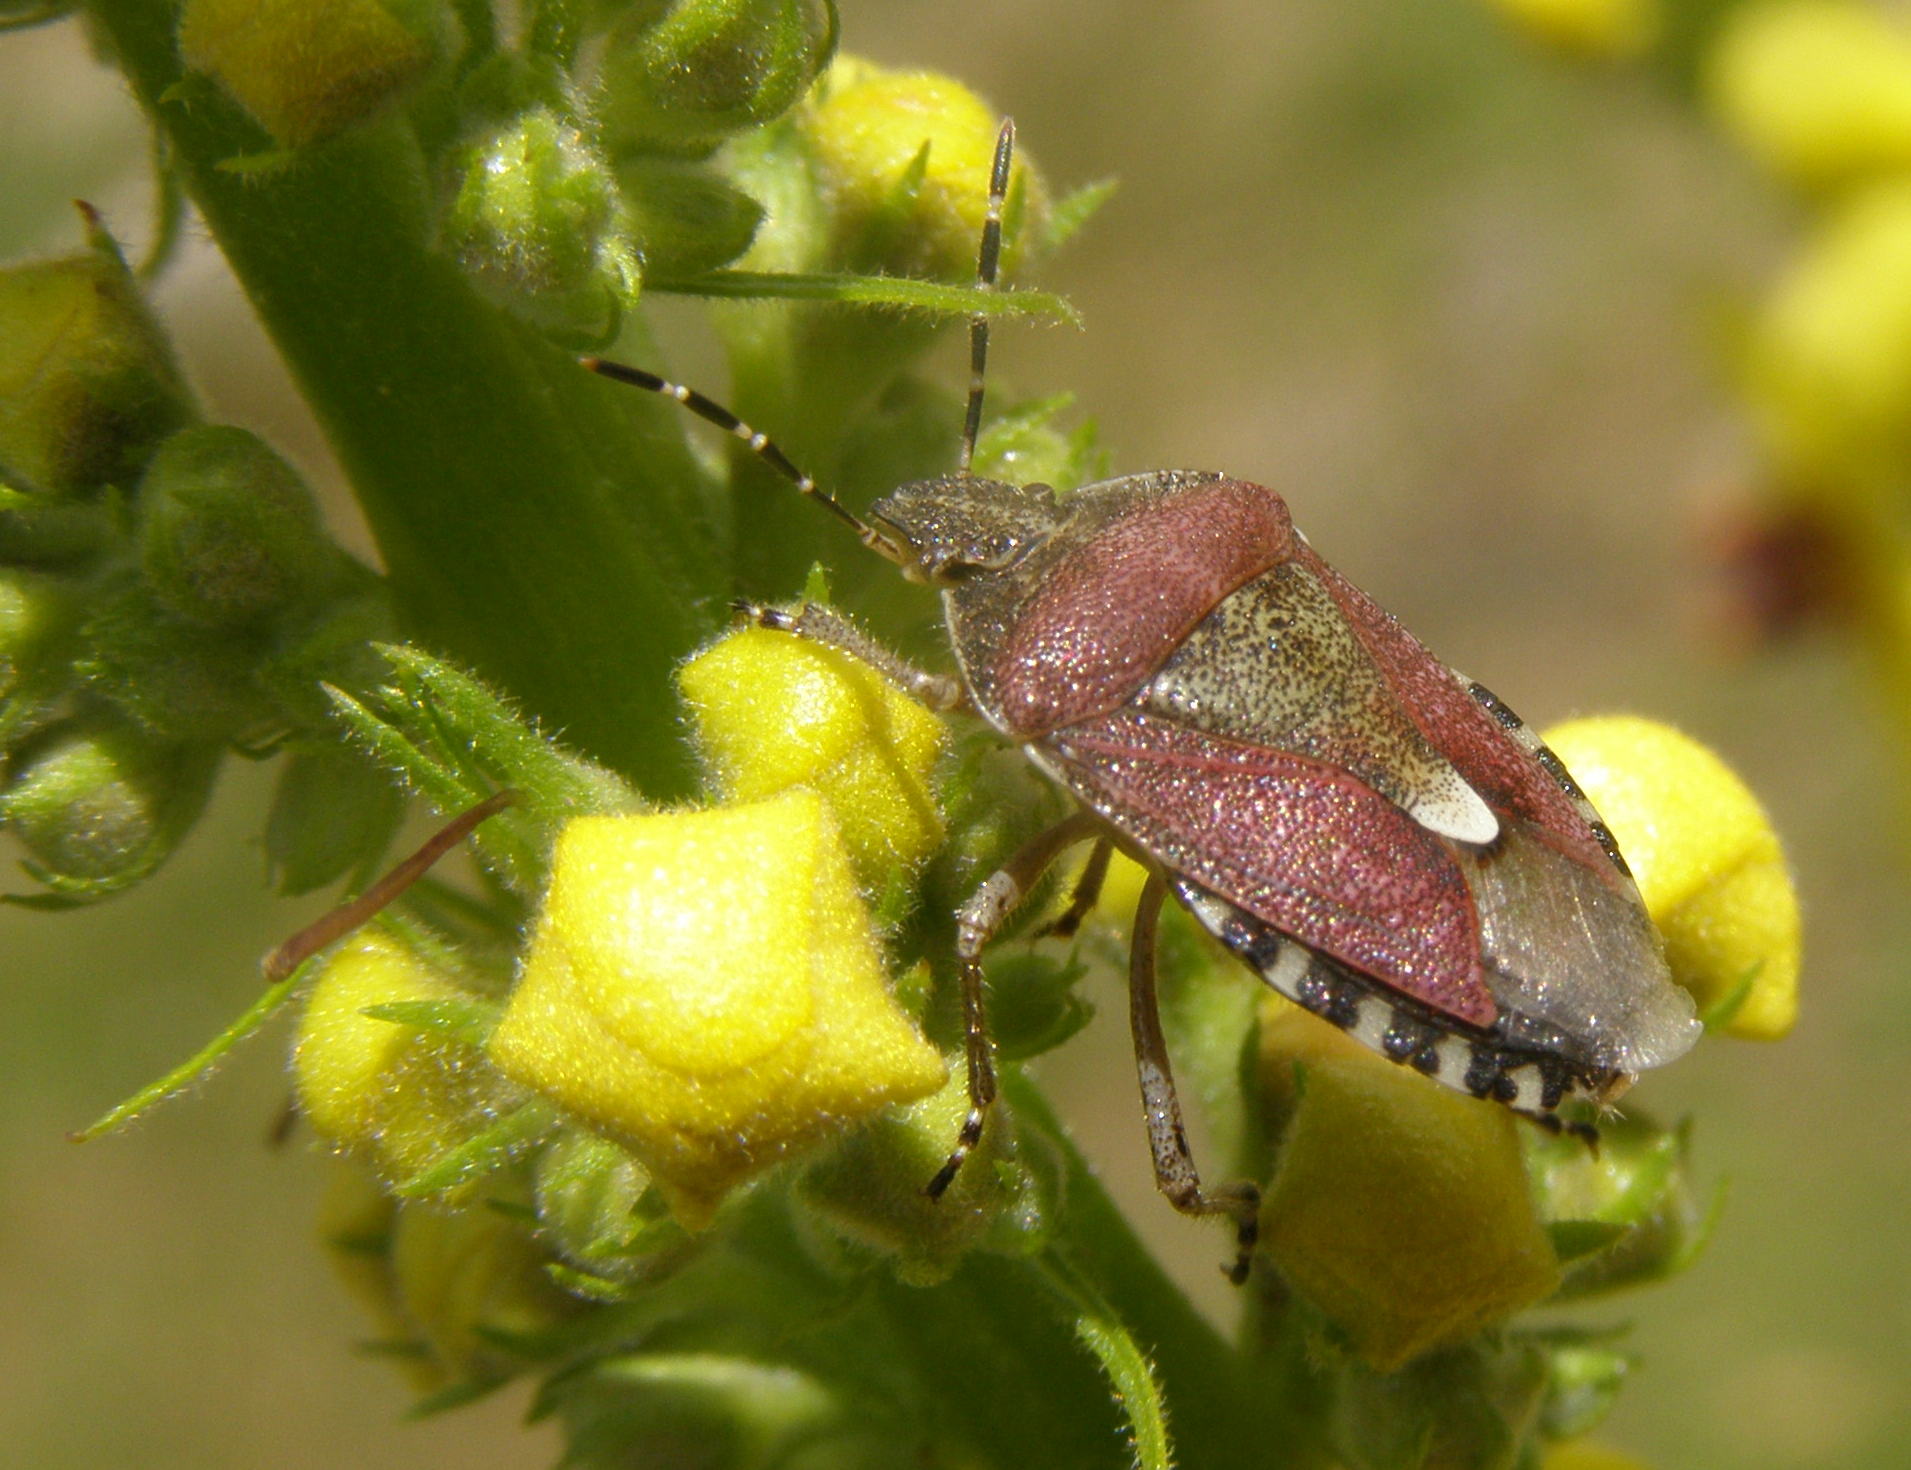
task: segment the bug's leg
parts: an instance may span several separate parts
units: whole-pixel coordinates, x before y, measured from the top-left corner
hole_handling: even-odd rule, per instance
[[[1058,915],[1035,931],[1034,938],[1057,937],[1066,939],[1074,936],[1082,923],[1098,902],[1108,871],[1113,852],[1112,842],[1103,838],[1095,845],[1077,880],[1066,908]]]
[[[957,913],[957,949],[961,983],[969,1107],[950,1156],[923,1191],[933,1199],[943,1194],[981,1138],[988,1111],[996,1096],[993,1048],[987,1025],[981,953],[1048,867],[1064,850],[1096,834],[1094,818],[1081,811],[1030,840],[978,888]]]
[[[1237,1231],[1237,1256],[1225,1272],[1236,1286],[1245,1282],[1258,1236],[1260,1189],[1245,1180],[1211,1190],[1203,1187],[1189,1147],[1159,1016],[1156,985],[1156,935],[1167,883],[1158,873],[1150,873],[1138,904],[1130,953],[1130,1015],[1139,1079],[1157,1186],[1178,1211],[1194,1216],[1222,1214],[1234,1220]]]
[[[283,942],[266,957],[261,968],[268,983],[276,983],[290,976],[307,959],[361,927],[402,894],[450,850],[464,840],[482,822],[516,801],[517,793],[507,787],[450,820],[417,849],[359,895],[334,908]]]
[[[966,692],[958,679],[920,670],[869,637],[841,614],[815,603],[805,603],[793,612],[743,600],[732,604],[738,615],[759,626],[792,634],[823,645],[863,662],[929,709],[939,712],[949,712],[969,707]]]

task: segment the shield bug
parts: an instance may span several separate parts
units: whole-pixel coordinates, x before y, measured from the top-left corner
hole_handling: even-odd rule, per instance
[[[1690,997],[1671,981],[1656,933],[1613,837],[1557,757],[1491,692],[1445,666],[1311,548],[1274,490],[1211,471],[1157,471],[1091,484],[1068,495],[976,477],[970,468],[982,410],[988,322],[971,320],[971,380],[956,472],[890,492],[862,519],[823,491],[771,441],[714,400],[642,369],[586,358],[590,370],[665,396],[734,435],[909,578],[938,589],[958,676],[916,670],[826,607],[740,606],[757,623],[821,642],[868,662],[932,708],[978,715],[1078,801],[1077,813],[1028,842],[959,909],[957,927],[970,1107],[951,1154],[926,1191],[942,1194],[980,1138],[996,1089],[980,955],[1057,856],[1084,842],[1094,846],[1061,931],[1085,914],[1115,848],[1147,869],[1130,946],[1131,1026],[1157,1185],[1182,1212],[1231,1216],[1241,1233],[1235,1280],[1245,1275],[1259,1197],[1251,1185],[1204,1187],[1188,1149],[1156,1003],[1154,946],[1160,907],[1170,894],[1272,988],[1399,1064],[1554,1128],[1568,1095],[1609,1103],[1641,1072],[1681,1056],[1701,1032]],[[995,153],[976,279],[994,287],[1014,135],[1005,123]],[[302,935],[287,947],[294,960],[313,948]]]
[[[890,492],[861,519],[824,493],[767,439],[709,398],[639,369],[587,359],[594,371],[664,395],[737,436],[910,578],[938,589],[959,679],[914,670],[824,607],[742,609],[759,623],[823,642],[870,662],[933,707],[977,714],[1079,802],[1080,812],[1027,844],[960,909],[958,927],[971,1109],[949,1160],[927,1189],[941,1193],[978,1139],[995,1089],[979,955],[1057,855],[1083,841],[1095,846],[1064,930],[1085,912],[1114,847],[1147,869],[1130,951],[1131,1022],[1158,1185],[1183,1212],[1232,1215],[1250,1245],[1256,1200],[1252,1187],[1204,1188],[1188,1152],[1157,1012],[1153,948],[1159,908],[1169,893],[1272,988],[1399,1064],[1554,1128],[1568,1095],[1609,1103],[1642,1071],[1678,1058],[1700,1034],[1691,998],[1671,981],[1656,933],[1614,838],[1561,763],[1500,699],[1442,663],[1311,548],[1275,491],[1215,472],[1162,470],[1091,484],[1067,495],[980,478],[969,471],[982,408],[987,322],[971,324],[972,375],[956,472]],[[1005,123],[995,154],[977,283],[994,285],[1014,130]]]

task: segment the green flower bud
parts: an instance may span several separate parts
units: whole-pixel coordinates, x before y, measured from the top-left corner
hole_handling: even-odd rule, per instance
[[[74,672],[96,692],[159,737],[215,743],[229,740],[247,727],[269,721],[275,713],[253,675],[261,651],[250,637],[207,629],[177,616],[160,604],[145,584],[129,580],[105,587],[95,596],[95,610],[79,632],[82,651],[74,663]]]
[[[0,798],[0,821],[28,850],[27,870],[56,893],[76,902],[103,897],[151,874],[168,856],[205,805],[217,759],[216,752],[157,740],[105,712],[92,712],[43,731],[17,752]]]
[[[968,1251],[982,1245],[1018,1254],[1034,1252],[1047,1237],[1053,1203],[1017,1159],[1018,1145],[1001,1105],[991,1110],[982,1139],[942,1197],[930,1200],[923,1187],[945,1162],[969,1106],[965,1076],[957,1070],[937,1093],[884,1113],[853,1134],[806,1171],[799,1186],[802,1202],[845,1239],[893,1258],[897,1278],[911,1285],[935,1285],[952,1274]]]
[[[584,1269],[601,1274],[619,1275],[631,1265],[635,1244],[648,1223],[638,1217],[638,1206],[650,1182],[647,1174],[628,1151],[603,1138],[579,1129],[564,1129],[541,1151],[535,1166],[534,1183],[537,1214],[541,1228],[558,1251]]]
[[[1895,15],[1855,0],[1787,0],[1740,6],[1729,15],[1708,60],[1705,78],[1709,100],[1728,128],[1755,157],[1786,179],[1808,188],[1831,188],[1872,176],[1902,171],[1911,161],[1911,35]]]
[[[456,192],[444,219],[444,243],[489,295],[549,329],[602,333],[614,325],[621,307],[635,301],[641,275],[615,178],[581,131],[549,108],[536,107],[492,129],[460,149],[455,158]]]
[[[367,121],[405,97],[440,63],[455,56],[463,40],[451,5],[432,0],[187,0],[180,22],[179,49],[188,66],[212,76],[281,146],[301,147]]]
[[[63,649],[78,620],[79,590],[67,581],[25,569],[0,565],[0,711],[0,737],[8,727],[12,701],[28,697],[35,686],[45,686],[49,695],[64,679]]]
[[[88,212],[92,249],[86,254],[0,269],[0,476],[19,489],[64,495],[110,484],[130,485],[156,442],[191,418],[189,401],[168,348],[121,257]]]
[[[862,64],[833,68],[819,100],[801,119],[818,179],[834,208],[832,263],[851,269],[957,281],[972,280],[989,191],[991,163],[1002,119],[974,93],[953,79],[930,73],[893,73]],[[1017,152],[1010,181],[1010,197],[1019,201],[1020,227],[1005,230],[1002,270],[1011,276],[1029,241],[1039,238],[1047,210],[1046,188],[1024,154]]]
[[[1551,1294],[1560,1279],[1556,1257],[1530,1195],[1518,1121],[1503,1107],[1454,1094],[1381,1058],[1298,1008],[1282,1002],[1263,1011],[1260,1070],[1270,1098],[1288,1114],[1275,1174],[1264,1195],[1261,1246],[1289,1282],[1338,1326],[1363,1361],[1389,1373],[1431,1349],[1462,1340]]]
[[[684,276],[727,265],[749,248],[765,211],[757,201],[700,164],[676,159],[647,157],[633,159],[618,170],[645,268],[654,276]]]
[[[1657,1280],[1682,1270],[1702,1247],[1709,1231],[1709,1203],[1694,1191],[1687,1162],[1687,1141],[1681,1132],[1668,1132],[1633,1114],[1602,1123],[1600,1149],[1595,1155],[1571,1139],[1529,1138],[1528,1151],[1535,1187],[1566,1270],[1561,1297],[1593,1295]]]
[[[235,627],[256,623],[306,596],[330,556],[312,497],[297,473],[253,433],[225,425],[184,429],[162,444],[148,466],[139,490],[139,551],[146,583],[160,603],[184,619],[214,627]]]
[[[524,1363],[498,1344],[498,1338],[527,1337],[552,1329],[575,1311],[578,1304],[553,1285],[545,1269],[547,1256],[520,1226],[498,1213],[487,1209],[448,1210],[415,1201],[401,1201],[391,1233],[391,1268],[399,1309],[453,1382],[479,1383],[518,1372]]]
[[[384,852],[405,812],[405,798],[388,773],[375,767],[359,752],[330,744],[294,751],[281,771],[266,829],[266,855],[276,888],[282,895],[298,895],[329,884]]]
[[[614,151],[706,153],[730,134],[771,121],[797,103],[832,54],[836,40],[836,14],[831,0],[675,0],[660,20],[652,6],[636,6],[609,37],[599,76],[599,118]]]

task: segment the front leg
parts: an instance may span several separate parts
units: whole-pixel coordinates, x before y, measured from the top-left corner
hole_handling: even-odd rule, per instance
[[[1095,819],[1086,812],[1079,812],[1031,839],[977,889],[957,913],[957,946],[963,1008],[969,1108],[949,1158],[923,1191],[932,1198],[940,1198],[981,1138],[988,1112],[996,1096],[993,1047],[987,1026],[982,953],[1054,860],[1069,847],[1099,834]]]

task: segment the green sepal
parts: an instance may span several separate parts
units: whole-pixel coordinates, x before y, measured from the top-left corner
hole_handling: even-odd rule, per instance
[[[446,814],[465,810],[504,785],[520,792],[519,804],[480,826],[472,841],[480,855],[517,893],[535,893],[542,884],[548,840],[559,824],[574,815],[635,810],[641,799],[619,776],[555,745],[501,697],[465,671],[410,646],[382,645],[379,650],[391,665],[392,680],[364,702],[337,688],[329,691],[339,717],[368,752]]]
[[[393,1187],[392,1193],[403,1200],[443,1194],[505,1167],[557,1124],[557,1111],[540,1099],[533,1099],[514,1109]],[[378,1006],[366,1008],[365,1015],[376,1015],[392,1007]]]
[[[500,1015],[500,1007],[474,998],[469,1000],[432,1000],[389,1002],[361,1008],[360,1013],[368,1017],[393,1023],[414,1031],[433,1035],[475,1051],[482,1051]]]
[[[280,773],[266,825],[265,846],[268,869],[277,892],[287,897],[323,888],[352,871],[367,878],[388,848],[404,815],[406,804],[402,794],[385,773],[374,767],[356,750],[317,744],[292,751]]]

